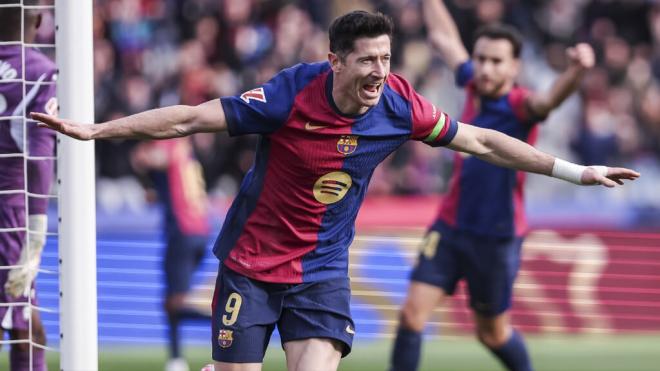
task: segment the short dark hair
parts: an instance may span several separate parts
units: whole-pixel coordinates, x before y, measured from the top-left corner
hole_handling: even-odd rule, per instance
[[[379,12],[375,13],[371,13],[366,11],[359,10],[350,12],[335,19],[330,26],[329,31],[330,51],[340,56],[344,56],[350,53],[353,49],[355,40],[362,37],[377,37],[383,35],[388,35],[392,39],[394,26],[391,18]]]
[[[475,34],[474,41],[475,45],[478,39],[483,37],[496,40],[499,39],[506,39],[512,46],[513,57],[519,59],[523,43],[521,34],[513,27],[503,24],[490,24],[480,27]]]

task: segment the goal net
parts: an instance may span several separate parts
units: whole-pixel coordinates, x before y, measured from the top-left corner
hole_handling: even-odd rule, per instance
[[[59,109],[52,93],[56,88],[60,115],[64,118],[93,123],[92,26],[92,2],[75,3],[51,0],[1,0],[0,11],[17,19],[3,33],[0,48],[4,53],[0,60],[0,128],[2,137],[0,155],[3,171],[0,189],[0,204],[7,208],[13,204],[14,219],[8,212],[0,228],[0,248],[4,254],[0,270],[5,276],[33,265],[40,245],[33,241],[46,239],[38,271],[36,290],[25,290],[25,301],[4,299],[0,304],[2,327],[6,330],[19,328],[18,321],[27,321],[27,339],[5,336],[0,342],[5,348],[29,343],[29,368],[33,370],[34,352],[38,350],[59,351],[60,370],[97,370],[96,290],[93,144],[77,142],[65,137],[57,137],[56,151],[52,150],[52,136],[48,151],[37,150],[42,136],[32,137],[38,131],[35,121],[28,118],[31,110],[55,114]],[[32,215],[36,204],[40,199],[44,209],[37,214],[48,214],[48,228],[40,229]],[[36,337],[33,313],[38,313],[47,333],[45,347]],[[45,164],[40,171],[48,175],[53,163],[58,172],[51,180],[37,180],[36,173],[40,163]],[[50,66],[47,73],[39,74],[34,71],[44,69],[43,65]],[[19,254],[26,255],[28,259],[16,259]],[[51,99],[40,101],[42,94]]]

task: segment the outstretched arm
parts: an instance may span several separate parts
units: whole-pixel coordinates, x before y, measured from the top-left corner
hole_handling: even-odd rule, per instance
[[[41,122],[40,126],[45,126],[74,138],[84,140],[115,138],[162,139],[186,136],[199,132],[209,132],[224,131],[227,127],[224,112],[221,104],[218,98],[195,106],[179,105],[155,109],[103,123],[94,125],[82,124],[40,113],[31,113],[32,118]]]
[[[527,100],[527,106],[533,117],[546,117],[551,111],[557,107],[571,94],[576,90],[586,70],[594,66],[595,60],[594,52],[591,46],[585,43],[581,43],[567,49],[566,54],[569,60],[569,65],[565,71],[559,76],[552,86],[549,91],[532,95]]]
[[[428,36],[435,49],[441,54],[444,61],[452,70],[456,70],[458,66],[469,59],[469,55],[461,39],[460,34],[456,25],[445,5],[441,0],[423,0],[423,13],[425,22],[428,32]]]
[[[459,123],[458,131],[448,148],[471,154],[483,160],[499,166],[535,173],[547,175],[583,185],[594,185],[601,184],[607,187],[613,187],[617,184],[622,185],[624,179],[635,180],[640,174],[632,170],[623,168],[613,168],[602,166],[582,166],[567,162],[540,151],[524,142],[494,130],[480,128],[475,126]]]

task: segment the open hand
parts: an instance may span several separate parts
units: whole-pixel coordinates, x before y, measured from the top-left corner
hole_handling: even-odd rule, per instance
[[[39,121],[38,126],[42,127],[46,127],[76,139],[83,140],[88,140],[93,139],[92,136],[94,132],[94,125],[82,124],[72,121],[41,113],[32,112],[30,115],[32,119]]]
[[[581,180],[582,184],[587,185],[596,185],[600,184],[605,186],[611,188],[617,185],[624,185],[623,180],[636,180],[640,175],[639,173],[631,169],[614,167],[607,167],[607,174],[605,175],[601,174],[595,167],[587,167],[587,169],[583,172]]]

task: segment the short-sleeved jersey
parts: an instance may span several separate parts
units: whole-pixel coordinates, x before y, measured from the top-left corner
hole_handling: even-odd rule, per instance
[[[260,133],[255,163],[245,178],[229,212],[213,251],[228,268],[254,279],[270,282],[291,283],[308,282],[346,276],[348,272],[348,248],[353,239],[355,219],[375,167],[408,139],[420,140],[434,146],[449,144],[457,130],[457,123],[416,93],[407,81],[393,73],[388,76],[379,103],[361,115],[347,116],[340,113],[332,97],[333,73],[327,63],[301,64],[282,71],[264,85],[235,97],[220,98],[225,113],[230,135]]]
[[[17,157],[0,157],[0,190],[24,190],[24,160],[21,154],[26,154],[32,157],[54,156],[55,140],[55,132],[49,129],[37,127],[34,122],[24,122],[23,117],[30,112],[43,112],[55,115],[57,110],[55,78],[56,80],[56,69],[54,63],[38,51],[30,48],[25,49],[25,63],[22,63],[22,46],[0,46],[0,154],[13,154]],[[43,195],[48,193],[53,174],[53,159],[32,159],[27,162],[28,192]],[[48,198],[29,197],[29,214],[42,214],[46,212]],[[0,195],[0,204],[21,207],[25,205],[25,193]],[[23,65],[26,68],[23,85]]]
[[[525,173],[497,166],[468,155],[457,152],[455,156],[454,167],[447,194],[441,205],[437,218],[457,229],[481,235],[509,237],[522,235],[528,230],[523,201],[523,197]],[[466,89],[466,102],[460,121],[501,132],[533,145],[537,136],[537,118],[529,117],[525,108],[525,100],[531,92],[516,85],[509,93],[498,98],[488,98],[478,94],[473,82],[473,63],[469,61],[459,66],[456,75],[456,84]]]
[[[192,147],[188,138],[176,138],[167,140],[153,141],[145,145],[153,146],[155,150],[162,151],[162,155],[167,156],[167,168],[163,171],[152,170],[149,173],[164,209],[165,218],[164,223],[166,233],[205,236],[209,234],[207,200],[201,166],[194,156]]]

